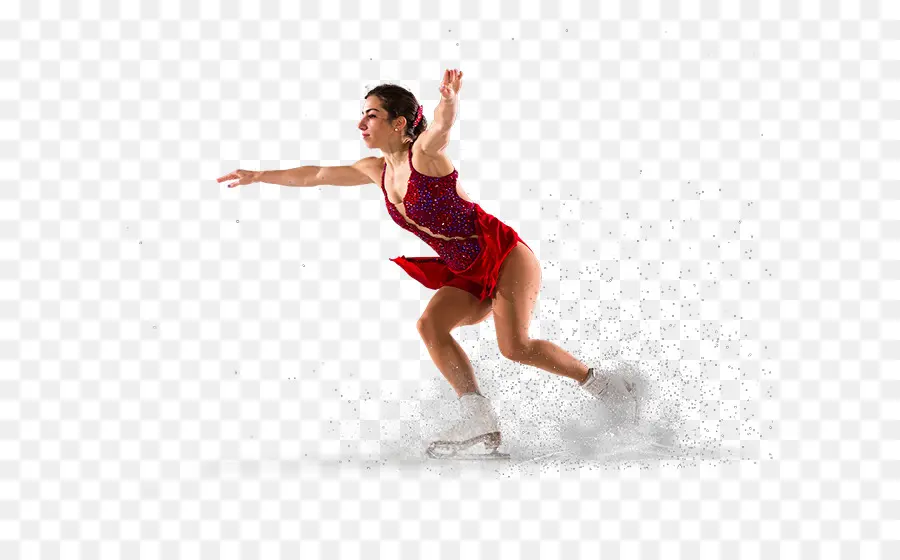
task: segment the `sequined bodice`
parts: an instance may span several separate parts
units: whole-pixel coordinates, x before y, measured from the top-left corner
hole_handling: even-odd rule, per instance
[[[459,271],[467,268],[478,255],[480,249],[477,237],[475,204],[460,197],[456,189],[458,171],[454,169],[452,173],[443,177],[434,177],[423,175],[415,170],[412,163],[412,148],[410,147],[409,159],[410,177],[406,194],[403,200],[395,205],[391,202],[384,187],[386,163],[383,170],[381,186],[384,193],[389,214],[395,223],[416,235],[435,250],[446,262],[451,269]],[[406,218],[397,207],[403,207]]]

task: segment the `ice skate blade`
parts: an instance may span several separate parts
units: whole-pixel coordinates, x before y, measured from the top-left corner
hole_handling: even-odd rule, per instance
[[[443,460],[481,461],[502,460],[510,460],[510,456],[508,453],[492,452],[494,453],[482,454],[458,454],[450,456],[445,456],[431,457],[431,458]]]
[[[500,432],[493,432],[460,442],[442,441],[436,441],[431,444],[426,451],[426,455],[430,458],[439,459],[478,460],[509,459],[509,454],[497,452],[497,448],[501,442]],[[484,450],[484,452],[471,450],[476,447]]]
[[[438,453],[429,448],[425,453],[429,458],[441,460],[483,461],[498,460],[508,460],[511,458],[509,453],[503,453],[495,451],[488,453],[482,453],[460,452],[445,454]]]

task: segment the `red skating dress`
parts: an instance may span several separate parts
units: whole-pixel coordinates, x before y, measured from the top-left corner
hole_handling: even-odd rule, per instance
[[[398,264],[413,278],[428,288],[436,290],[443,286],[453,286],[467,291],[482,301],[494,297],[501,265],[506,256],[521,242],[531,249],[519,236],[515,230],[484,210],[476,203],[464,200],[456,193],[457,169],[445,177],[433,177],[420,174],[413,168],[411,148],[409,158],[410,176],[407,192],[401,204],[408,218],[436,235],[454,239],[450,240],[436,237],[408,222],[389,198],[384,187],[386,164],[383,170],[381,184],[389,214],[399,226],[415,234],[437,252],[438,257],[412,257],[400,256],[389,260]]]

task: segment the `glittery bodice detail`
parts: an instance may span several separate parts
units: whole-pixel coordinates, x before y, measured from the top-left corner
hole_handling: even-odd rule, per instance
[[[410,174],[407,192],[402,202],[395,206],[390,200],[384,187],[386,163],[383,170],[381,186],[385,196],[388,211],[394,222],[416,235],[436,251],[439,256],[443,258],[451,269],[458,271],[468,268],[478,255],[480,248],[478,239],[472,237],[477,235],[475,205],[459,196],[456,190],[458,171],[454,169],[452,173],[443,177],[434,177],[423,175],[415,170],[412,164],[412,148],[410,148],[409,158]],[[403,207],[406,217],[398,207]]]

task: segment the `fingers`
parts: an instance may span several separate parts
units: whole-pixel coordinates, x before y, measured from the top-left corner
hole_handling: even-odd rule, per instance
[[[463,72],[457,69],[447,69],[444,74],[443,83],[454,82],[458,82],[463,77]]]
[[[441,86],[442,90],[444,86],[449,87],[456,91],[460,88],[461,84],[461,80],[463,76],[463,72],[457,69],[446,69],[445,72],[443,81]]]
[[[238,170],[223,176],[217,179],[217,182],[220,183],[230,180],[237,180],[237,181],[228,185],[227,184],[228,188],[233,188],[241,184],[242,176],[241,170]]]

